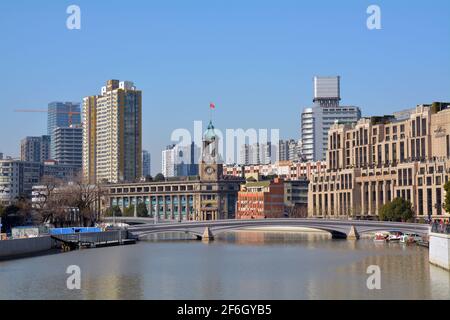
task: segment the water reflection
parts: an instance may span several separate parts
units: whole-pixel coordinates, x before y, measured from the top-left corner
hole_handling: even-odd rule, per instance
[[[181,241],[184,237],[193,238],[184,234],[158,235],[151,241],[141,242],[133,246],[96,249],[4,262],[0,262],[0,299],[450,299],[450,273],[429,265],[427,259],[428,252],[425,248],[395,244],[377,244],[370,240],[351,241],[333,240],[328,234],[316,233],[243,231],[219,235],[214,242],[207,244],[197,241]],[[67,291],[66,282],[68,276],[65,272],[69,265],[80,265],[82,272],[82,291]],[[367,267],[371,265],[378,265],[382,271],[381,290],[368,290],[366,283],[368,276]]]

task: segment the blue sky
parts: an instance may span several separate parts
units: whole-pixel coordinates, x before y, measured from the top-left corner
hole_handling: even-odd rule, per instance
[[[154,171],[159,170],[161,149],[170,143],[170,133],[177,128],[193,129],[193,120],[208,120],[210,100],[217,104],[215,121],[218,128],[281,128],[281,137],[298,139],[301,108],[311,105],[313,75],[342,75],[342,103],[361,106],[364,115],[386,114],[422,103],[450,99],[450,2],[446,0],[420,1],[394,0],[382,1],[344,0],[285,1],[251,0],[160,0],[156,1],[78,0],[69,1],[41,0],[0,1],[0,85],[1,89],[0,152],[15,156],[19,155],[19,140],[28,135],[40,135],[46,133],[46,116],[42,114],[17,114],[12,111],[17,108],[46,108],[49,101],[81,101],[84,96],[97,94],[107,79],[132,80],[143,92],[143,146],[152,152]],[[366,8],[372,4],[380,5],[382,14],[382,30],[369,31],[366,27]],[[82,30],[67,30],[66,25],[66,8],[73,3],[80,6],[82,14]]]

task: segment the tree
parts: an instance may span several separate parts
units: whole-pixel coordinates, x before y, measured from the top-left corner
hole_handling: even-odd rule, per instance
[[[444,189],[446,192],[444,206],[445,211],[448,213],[450,213],[450,181],[446,183],[445,182]]]
[[[96,185],[84,184],[81,177],[76,177],[71,183],[64,183],[51,177],[47,177],[41,180],[41,186],[35,190],[35,196],[37,200],[32,206],[37,213],[41,223],[46,223],[61,227],[74,225],[87,226],[93,226],[100,218],[100,205],[101,197],[104,192],[100,185]]]
[[[76,183],[72,183],[69,187],[63,189],[64,196],[68,207],[77,209],[79,216],[80,224],[83,226],[93,226],[96,222],[100,220],[100,204],[101,198],[104,194],[104,191],[101,185],[92,185],[83,183],[80,178]]]
[[[389,202],[382,206],[379,211],[379,219],[382,221],[405,222],[413,220],[414,216],[414,213],[412,209],[412,204],[408,201],[407,201],[402,198],[397,198],[390,202]]]
[[[159,173],[155,176],[154,181],[156,182],[160,182],[165,181],[165,178],[163,174],[161,173]]]
[[[122,216],[122,212],[120,207],[118,206],[114,206],[110,207],[106,210],[105,215],[109,217],[120,217]]]
[[[148,210],[146,205],[144,204],[146,203],[139,203],[137,206],[136,210],[138,218],[139,217],[148,217]]]
[[[124,208],[123,213],[124,216],[127,217],[134,217],[134,213],[135,207],[134,205],[130,205],[128,208]]]
[[[2,221],[2,232],[9,232],[13,228],[17,226],[21,226],[25,224],[27,219],[27,212],[22,209],[21,203],[18,202],[2,208],[0,212],[0,216]]]

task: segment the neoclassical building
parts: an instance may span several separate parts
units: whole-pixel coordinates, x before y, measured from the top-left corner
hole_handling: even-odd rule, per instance
[[[376,217],[380,208],[386,203],[400,197],[410,201],[418,219],[437,219],[450,217],[443,208],[445,196],[444,185],[450,177],[450,103],[434,103],[430,105],[421,105],[407,112],[399,113],[397,117],[389,116],[365,118],[353,124],[333,124],[328,135],[327,170],[314,174],[311,179],[308,196],[308,213],[309,217],[356,218],[372,219]]]
[[[218,149],[218,139],[211,122],[203,139],[202,158],[199,165],[200,171],[198,176],[180,177],[167,179],[159,182],[124,183],[107,185],[106,203],[108,207],[118,206],[122,209],[141,203],[145,203],[150,217],[163,221],[196,221],[230,219],[235,219],[237,198],[241,183],[246,182],[241,178],[223,175],[223,167],[219,158]]]

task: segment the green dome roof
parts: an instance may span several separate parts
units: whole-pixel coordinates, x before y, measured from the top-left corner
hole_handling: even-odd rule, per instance
[[[205,140],[207,141],[211,141],[217,138],[216,134],[214,130],[214,126],[213,125],[211,120],[208,126],[207,130],[204,136]]]

